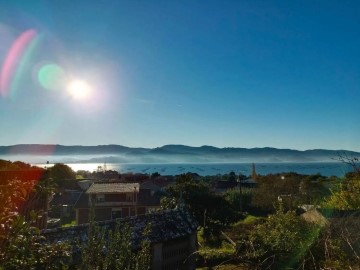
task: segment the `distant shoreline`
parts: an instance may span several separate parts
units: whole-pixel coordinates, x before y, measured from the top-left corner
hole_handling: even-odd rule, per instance
[[[232,147],[220,148],[209,146],[194,147],[183,145],[165,145],[161,147],[153,148],[133,148],[120,145],[77,146],[51,145],[32,145],[25,145],[0,146],[0,158],[15,160],[22,160],[32,163],[60,162],[65,163],[112,163],[153,164],[164,163],[175,164],[182,163],[180,164],[229,163],[272,163],[293,162],[302,163],[325,162],[336,162],[334,159],[341,157],[356,157],[360,158],[360,153],[358,152],[343,150],[332,150],[318,149],[299,151],[301,150],[281,149],[268,147],[258,148],[230,148]]]
[[[202,176],[210,175],[225,174],[229,173],[233,171],[238,174],[251,175],[252,163],[104,163],[65,163],[73,169],[74,171],[83,170],[92,172],[97,170],[99,166],[103,169],[105,165],[107,170],[112,170],[117,171],[120,173],[138,173],[151,174],[157,172],[163,175],[177,175],[189,172],[198,174]],[[333,176],[343,177],[347,172],[351,172],[353,168],[345,163],[333,161],[334,162],[309,162],[297,163],[291,162],[269,163],[255,163],[257,173],[264,175],[272,173],[280,173],[295,172],[301,174],[315,174],[319,173],[325,176]],[[45,164],[33,163],[33,165],[41,167],[49,167],[53,166],[53,163]]]

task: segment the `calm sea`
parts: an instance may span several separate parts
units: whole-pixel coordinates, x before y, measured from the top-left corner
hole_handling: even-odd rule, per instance
[[[76,170],[96,171],[99,167],[117,171],[121,173],[125,173],[129,172],[136,173],[143,173],[150,174],[156,172],[160,173],[162,175],[176,175],[189,172],[196,173],[203,176],[208,175],[226,174],[232,171],[246,175],[250,175],[252,170],[252,163],[217,163],[195,164],[148,164],[110,163],[106,164],[96,163],[67,163],[75,172]],[[325,176],[344,176],[344,174],[353,170],[353,168],[347,164],[334,162],[327,163],[321,162],[323,163],[256,163],[256,172],[263,175],[273,173],[294,172],[302,174],[315,174],[319,173]],[[52,166],[52,164],[33,164],[42,167],[47,167]]]

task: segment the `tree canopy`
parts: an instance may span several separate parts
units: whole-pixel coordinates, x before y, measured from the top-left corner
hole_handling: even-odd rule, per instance
[[[53,167],[48,168],[48,177],[53,179],[53,180],[57,185],[62,186],[66,180],[72,180],[76,179],[76,175],[75,173],[68,165],[60,163],[58,163],[53,166]]]
[[[193,213],[199,224],[204,230],[205,237],[218,234],[221,229],[226,226],[237,220],[237,214],[230,203],[222,196],[218,195],[205,183],[203,181],[195,180],[189,175],[185,174],[177,178],[176,183],[170,186],[166,189],[169,198],[173,198],[178,203],[184,203],[187,208]]]

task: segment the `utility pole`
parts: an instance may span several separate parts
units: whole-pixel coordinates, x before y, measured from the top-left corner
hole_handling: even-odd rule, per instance
[[[257,173],[256,172],[255,163],[252,163],[252,179],[255,180],[257,179]]]

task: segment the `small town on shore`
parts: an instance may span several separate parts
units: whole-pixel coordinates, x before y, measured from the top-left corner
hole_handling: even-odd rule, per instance
[[[248,176],[231,172],[221,175],[203,176],[193,173],[170,175],[135,173],[121,173],[99,166],[97,171],[73,171],[69,166],[59,163],[42,169],[19,161],[13,162],[0,160],[0,200],[1,214],[0,265],[2,269],[16,269],[20,264],[29,269],[231,269],[297,269],[302,266],[306,269],[339,269],[345,265],[352,267],[360,264],[357,253],[360,249],[359,229],[360,201],[358,194],[360,187],[357,160],[349,159],[343,161],[352,164],[355,170],[341,177],[316,175],[304,175],[292,172],[264,175],[258,175],[255,163],[252,167],[252,173]]]

